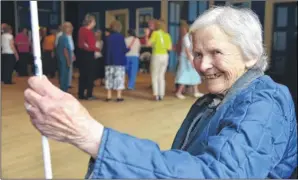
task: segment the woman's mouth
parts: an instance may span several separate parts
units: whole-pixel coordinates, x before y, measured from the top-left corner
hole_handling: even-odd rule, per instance
[[[203,79],[211,80],[216,79],[222,75],[222,73],[214,73],[216,74],[211,74],[202,76]]]

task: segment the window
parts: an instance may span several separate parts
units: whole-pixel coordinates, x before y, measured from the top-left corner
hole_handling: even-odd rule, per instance
[[[169,2],[169,33],[171,37],[173,45],[176,45],[177,41],[178,43],[179,34],[180,16],[180,8],[181,10],[180,4],[178,4],[174,2]],[[176,67],[178,58],[175,52],[173,51],[171,51],[169,55],[169,61],[168,70],[174,72],[176,71]]]
[[[276,25],[278,27],[286,27],[287,25],[287,21],[288,19],[287,14],[288,16],[288,11],[287,7],[278,7],[277,10],[277,17],[276,22],[277,20]]]
[[[197,19],[199,15],[203,14],[203,12],[207,10],[209,7],[209,2],[207,1],[189,1],[188,7],[189,11],[188,18],[188,22],[191,23]]]
[[[204,14],[202,13],[208,9],[208,7],[209,3],[206,1],[200,1],[196,4],[198,4],[198,15]]]
[[[189,3],[188,10],[189,8],[188,19],[190,21],[194,21],[197,17],[197,1],[189,1]]]
[[[286,32],[274,32],[274,50],[280,51],[284,51],[286,48]]]

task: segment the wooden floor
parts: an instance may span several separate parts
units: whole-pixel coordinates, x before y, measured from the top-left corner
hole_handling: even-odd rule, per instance
[[[151,96],[151,89],[149,89],[150,79],[149,75],[140,74],[137,80],[137,90],[133,91],[128,91],[124,93],[125,101],[122,103],[111,102],[107,103],[103,101],[105,94],[103,87],[96,86],[94,90],[95,94],[101,100],[91,101],[82,101],[83,105],[89,110],[93,117],[106,126],[114,128],[122,132],[128,133],[135,136],[152,140],[158,143],[162,149],[169,149],[176,132],[193,102],[196,98],[190,97],[184,100],[178,100],[173,95],[173,75],[167,74],[167,95],[164,101],[158,102],[150,100]],[[32,126],[22,104],[24,103],[23,92],[26,87],[26,78],[16,78],[13,80],[17,83],[13,85],[2,85],[2,118],[1,161],[2,178],[8,179],[17,178],[44,178],[41,139],[40,135]],[[86,154],[67,144],[50,141],[51,154],[53,171],[53,178],[71,178],[82,179],[85,174],[89,157]],[[76,96],[77,89],[76,85],[77,79],[74,79],[74,87],[70,92]],[[57,84],[57,80],[53,79],[53,83]]]

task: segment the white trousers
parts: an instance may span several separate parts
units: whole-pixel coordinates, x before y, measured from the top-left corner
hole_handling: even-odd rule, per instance
[[[164,54],[166,55],[153,55],[151,60],[150,67],[152,81],[153,95],[156,96],[164,96],[165,94],[166,85],[165,80],[165,74],[167,69],[169,58],[168,54]]]

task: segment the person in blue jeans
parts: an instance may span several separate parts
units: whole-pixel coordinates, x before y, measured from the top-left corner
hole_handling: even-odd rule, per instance
[[[65,22],[63,25],[63,34],[59,37],[58,41],[57,50],[58,61],[59,69],[59,75],[60,89],[64,91],[65,92],[67,92],[69,87],[69,72],[72,59],[73,53],[68,36],[69,36],[72,34],[73,28],[71,23],[69,22]]]
[[[128,32],[128,36],[125,40],[126,45],[130,50],[130,51],[126,53],[127,62],[126,71],[126,72],[128,76],[128,89],[131,90],[135,89],[135,84],[139,68],[139,59],[141,44],[139,39],[136,35],[135,31],[133,29],[129,29]]]

